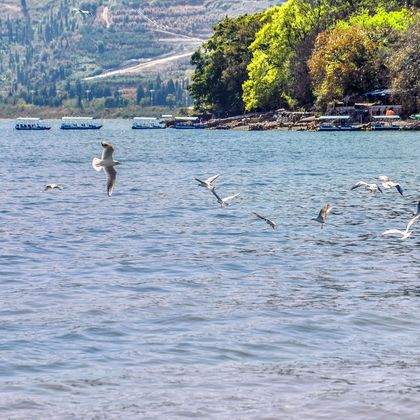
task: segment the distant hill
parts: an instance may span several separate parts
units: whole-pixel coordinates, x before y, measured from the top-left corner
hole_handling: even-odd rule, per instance
[[[54,67],[64,66],[66,75],[71,74],[76,77],[82,77],[100,73],[105,70],[119,67],[130,63],[130,60],[143,60],[175,52],[188,50],[210,36],[212,26],[225,16],[235,16],[245,13],[255,13],[282,2],[271,0],[209,0],[205,1],[191,0],[93,0],[77,2],[70,0],[0,0],[0,41],[0,47],[3,52],[3,72],[8,66],[8,52],[19,53],[19,45],[32,45],[34,54],[19,61],[28,78],[38,75],[30,68],[40,67],[36,60]],[[30,28],[26,27],[24,9],[27,9]]]

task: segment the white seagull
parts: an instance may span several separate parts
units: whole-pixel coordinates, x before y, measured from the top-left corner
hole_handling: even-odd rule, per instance
[[[75,15],[79,14],[84,18],[85,18],[92,15],[91,11],[87,10],[83,10],[79,8],[73,8],[72,10],[75,14]]]
[[[44,189],[44,191],[54,190],[55,189],[59,190],[63,190],[63,187],[57,184],[47,184]]]
[[[255,212],[252,212],[256,217],[260,219],[265,221],[266,223],[272,227],[272,229],[277,229],[277,224],[271,220]]]
[[[332,208],[332,206],[328,204],[326,204],[320,211],[318,217],[316,218],[311,219],[314,220],[320,223],[321,223],[321,230],[326,222],[326,219],[327,215],[331,212]]]
[[[399,235],[402,237],[399,239],[403,240],[411,236],[412,232],[410,229],[414,223],[416,223],[420,218],[420,214],[419,214],[408,221],[406,228],[404,231],[396,229],[390,229],[383,232],[382,235]]]
[[[239,193],[223,198],[222,198],[216,193],[215,188],[216,187],[212,187],[210,190],[217,199],[218,203],[222,206],[220,207],[225,207],[229,205],[228,201],[229,201],[239,196],[240,195]]]
[[[384,189],[388,189],[393,188],[395,187],[398,192],[402,195],[403,195],[403,190],[399,183],[393,181],[387,176],[381,175],[376,178],[378,179],[382,182],[382,186]]]
[[[203,181],[198,178],[195,177],[195,180],[199,182],[199,186],[210,189],[213,187],[213,182],[221,175],[219,174],[212,176]]]
[[[103,150],[101,159],[95,158],[93,159],[92,164],[93,168],[97,171],[104,169],[107,179],[107,192],[108,196],[111,196],[116,180],[116,169],[113,167],[121,163],[114,160],[113,155],[114,149],[111,143],[103,141],[101,143]]]
[[[370,184],[365,182],[366,181],[358,181],[358,182],[354,184],[351,188],[351,190],[353,190],[360,187],[364,187],[367,190],[373,192],[378,191],[382,193],[383,193],[380,187],[375,183]]]

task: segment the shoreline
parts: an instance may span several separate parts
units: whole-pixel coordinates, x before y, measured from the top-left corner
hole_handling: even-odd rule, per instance
[[[318,131],[321,123],[314,113],[306,112],[296,112],[281,110],[276,112],[256,113],[246,114],[233,117],[209,119],[206,123],[206,128],[213,130],[228,130],[232,129],[236,130],[255,131]],[[403,119],[395,123],[403,130],[420,130],[420,120]],[[370,130],[370,121],[363,123],[353,123],[363,130]]]

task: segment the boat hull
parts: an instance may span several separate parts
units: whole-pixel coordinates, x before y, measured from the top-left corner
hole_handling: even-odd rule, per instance
[[[98,125],[100,126],[81,127],[73,127],[61,126],[60,129],[65,130],[97,130],[103,127],[101,126],[103,125]]]
[[[52,128],[50,127],[37,127],[29,128],[15,127],[16,130],[21,131],[42,131],[49,130]]]
[[[396,131],[402,129],[398,126],[371,126],[371,130],[374,131]]]
[[[321,127],[320,126],[319,131],[360,131],[361,129],[361,127],[349,126],[344,126],[340,127]]]
[[[132,127],[132,129],[139,130],[143,130],[158,129],[166,129],[166,127]]]
[[[176,126],[175,124],[175,129],[204,129],[207,128],[203,125],[187,125],[177,124]]]

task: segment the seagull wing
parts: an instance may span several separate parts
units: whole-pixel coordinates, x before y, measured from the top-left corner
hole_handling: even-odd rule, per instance
[[[114,149],[111,143],[110,143],[103,141],[101,144],[103,148],[102,156],[102,160],[105,160],[112,159]]]
[[[379,192],[383,194],[383,192],[381,188],[380,188],[378,184],[375,184]]]
[[[223,200],[221,198],[216,192],[215,188],[211,188],[211,191],[212,193],[216,198],[219,203],[223,203]]]
[[[265,221],[267,221],[267,219],[263,216],[262,216],[255,212],[252,212],[256,217]]]
[[[363,186],[367,186],[368,184],[366,182],[362,181],[358,181],[358,182],[354,184],[351,188],[351,190],[353,190],[359,187]]]
[[[381,234],[384,235],[399,235],[403,236],[405,232],[400,230],[394,229],[390,229],[385,231]]]
[[[223,198],[223,200],[224,202],[229,201],[239,196],[241,194],[239,193],[235,194],[234,194],[230,196]]]
[[[108,196],[111,196],[113,191],[114,186],[116,181],[116,175],[117,173],[114,167],[112,166],[107,166],[109,167],[104,167],[104,170],[106,174],[107,180],[107,192]]]
[[[332,208],[332,206],[328,204],[324,206],[321,211],[320,214],[322,213],[322,214],[325,219],[330,212],[331,212]]]
[[[213,183],[220,175],[221,174],[216,174],[218,175],[212,176],[206,179],[205,183],[209,184],[209,185]]]
[[[204,184],[204,182],[198,178],[196,177],[193,178],[201,184]]]
[[[408,231],[414,223],[415,224],[420,218],[420,214],[417,215],[411,219],[410,220],[407,225],[406,227],[406,231]]]
[[[401,186],[400,187],[400,183],[399,185],[398,183],[394,185],[398,192],[402,195],[403,195],[403,190]]]

